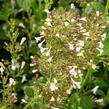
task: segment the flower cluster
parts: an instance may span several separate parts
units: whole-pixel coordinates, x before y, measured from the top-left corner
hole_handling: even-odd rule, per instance
[[[103,15],[97,11],[96,14],[92,13],[92,14],[89,18],[83,17],[82,18],[75,13],[77,12],[72,12],[73,8],[71,6],[71,9],[67,12],[64,10],[55,11],[49,12],[47,9],[46,11],[48,14],[48,18],[45,19],[45,25],[41,27],[41,36],[39,37],[35,37],[37,43],[40,50],[39,55],[40,53],[40,58],[38,58],[36,62],[39,65],[37,69],[41,72],[45,73],[50,78],[49,82],[45,82],[46,86],[40,85],[39,88],[39,93],[43,96],[47,96],[44,98],[46,102],[50,102],[50,106],[53,106],[53,102],[57,103],[58,107],[64,105],[65,102],[67,102],[68,94],[70,94],[72,89],[80,89],[81,87],[81,83],[84,70],[86,70],[90,65],[95,69],[93,62],[94,57],[95,57],[102,54],[104,45],[103,46],[103,41],[106,37],[104,22],[104,21],[101,16]],[[54,77],[56,80],[56,84],[54,81],[53,83]],[[35,63],[35,60],[32,61]],[[48,89],[46,88],[44,87],[48,87]]]

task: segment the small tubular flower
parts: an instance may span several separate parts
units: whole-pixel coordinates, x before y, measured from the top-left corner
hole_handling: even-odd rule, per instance
[[[9,86],[15,85],[16,84],[16,80],[15,82],[13,78],[9,78]]]
[[[41,48],[43,43],[45,42],[45,38],[41,43],[38,44],[38,47]]]
[[[45,48],[41,47],[40,50],[41,54],[42,53],[49,48]]]
[[[83,47],[76,47],[76,51],[79,52],[82,48]]]
[[[77,76],[77,71],[76,73],[75,68],[73,68],[68,72],[75,77]]]
[[[49,14],[51,12],[47,9],[46,9],[43,11]]]
[[[4,70],[1,66],[0,69],[1,74],[3,74]]]
[[[68,43],[69,45],[69,49],[73,50],[74,48],[74,44]]]
[[[51,82],[53,83],[50,83],[50,87],[51,91],[55,91],[53,90],[57,89],[55,83]]]
[[[36,41],[37,44],[41,39],[42,38],[44,38],[44,36],[39,36],[41,37],[35,37]]]
[[[80,40],[78,40],[80,41],[76,44],[83,47],[84,45],[84,41]]]
[[[83,33],[83,35],[89,36],[90,35],[88,31],[87,33]]]
[[[52,60],[53,56],[51,56],[48,60],[49,64]]]
[[[50,54],[51,46],[50,48],[45,54],[45,56],[50,56]]]
[[[97,86],[92,89],[93,94],[96,94],[97,90],[98,90],[99,86]]]
[[[84,21],[86,22],[86,20],[87,22],[86,17],[78,19]]]

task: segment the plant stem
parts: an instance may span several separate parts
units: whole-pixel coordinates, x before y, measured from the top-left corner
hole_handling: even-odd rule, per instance
[[[107,2],[105,12],[105,16],[107,16],[109,7],[109,0],[107,0]]]
[[[87,81],[88,80],[91,73],[91,66],[90,66],[86,75],[84,79],[80,90],[79,93],[81,93],[84,88],[85,85]]]

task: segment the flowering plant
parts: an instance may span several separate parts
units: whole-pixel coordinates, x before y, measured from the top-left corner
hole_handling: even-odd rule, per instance
[[[37,0],[39,1],[31,0],[11,0],[11,2],[3,1],[1,0],[0,3],[2,3],[1,7],[2,9],[0,12],[0,21],[3,20],[0,31],[3,30],[0,36],[0,109],[107,109],[109,106],[109,89],[108,91],[109,77],[109,42],[108,23],[109,19],[108,14],[109,5],[109,0],[107,2],[99,0],[90,0],[90,2],[87,0],[74,0],[72,4],[71,0],[64,1],[62,0]],[[106,8],[104,13],[104,7],[106,3]]]
[[[41,28],[41,36],[39,37],[35,37],[37,43],[40,50],[38,54],[41,57],[34,56],[32,57],[33,61],[31,65],[36,66],[34,70],[32,71],[40,71],[40,72],[42,76],[38,79],[42,81],[42,82],[38,87],[38,92],[40,96],[40,97],[44,98],[45,108],[50,108],[54,107],[58,108],[67,107],[66,103],[68,102],[69,94],[70,96],[75,89],[79,89],[80,94],[83,90],[87,80],[89,78],[91,82],[91,76],[92,74],[91,69],[94,70],[98,69],[95,62],[96,57],[101,55],[103,51],[104,46],[102,42],[106,37],[105,29],[104,20],[101,16],[102,14],[97,11],[96,14],[92,14],[89,18],[77,16],[76,11],[72,13],[74,9],[74,5],[72,3],[71,8],[67,13],[64,9],[58,11],[54,10],[51,13],[47,10],[45,10],[48,15],[48,16],[45,20],[45,24]],[[96,90],[95,88],[94,93],[96,92],[97,88]],[[87,71],[87,74],[85,74],[85,71]],[[45,78],[49,78],[46,81]]]

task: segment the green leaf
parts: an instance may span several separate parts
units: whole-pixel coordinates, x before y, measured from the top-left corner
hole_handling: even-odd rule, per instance
[[[104,12],[105,8],[100,2],[91,2],[93,9],[96,11]]]
[[[25,10],[27,10],[34,5],[35,1],[33,0],[17,0],[18,5]]]
[[[109,86],[108,85],[100,76],[100,78],[96,78],[94,81],[95,87],[97,85],[101,87],[101,88],[105,88]]]
[[[92,6],[88,6],[88,8],[87,6],[83,12],[83,15],[86,16],[90,15],[93,10],[93,7]]]
[[[71,95],[70,100],[68,104],[68,109],[78,109],[80,103],[80,99],[78,95],[79,94],[74,93],[76,94],[72,94],[72,97]]]
[[[106,29],[106,38],[103,43],[104,45],[104,49],[103,47],[104,50],[103,55],[109,55],[109,24]]]
[[[104,97],[105,97],[105,94],[102,90],[98,89],[96,93],[101,96]]]
[[[0,20],[5,21],[9,20],[8,19],[8,15],[1,11],[0,12]]]
[[[27,85],[24,89],[25,96],[26,95],[30,97],[34,97],[34,90],[28,86]]]
[[[82,108],[83,109],[93,109],[94,106],[92,102],[88,96],[81,96],[80,99],[80,104]]]
[[[8,21],[8,17],[15,12],[14,11],[13,9],[6,6],[3,6],[1,11],[0,12],[0,20],[8,22],[6,21]]]

